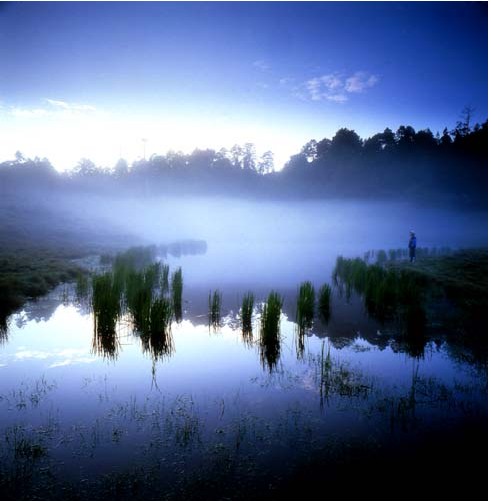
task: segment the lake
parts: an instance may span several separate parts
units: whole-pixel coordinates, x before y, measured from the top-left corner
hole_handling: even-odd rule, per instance
[[[482,216],[432,212],[430,227],[427,213],[399,205],[397,211],[375,203],[366,207],[310,205],[308,215],[294,207],[266,206],[262,225],[232,226],[247,211],[218,218],[212,234],[198,231],[213,225],[187,219],[189,230],[209,241],[205,254],[158,257],[174,270],[180,266],[184,274],[183,320],[172,323],[170,335],[164,342],[145,339],[135,330],[130,316],[123,314],[109,343],[97,336],[90,304],[77,297],[74,284],[61,285],[40,300],[28,303],[12,316],[0,346],[0,486],[3,498],[110,499],[258,499],[439,498],[463,493],[480,494],[486,491],[485,465],[487,420],[487,363],[469,358],[447,340],[441,326],[430,326],[422,346],[414,347],[394,322],[380,322],[367,315],[362,298],[354,293],[347,299],[331,282],[336,255],[361,256],[367,250],[405,247],[409,227],[421,235],[421,247],[482,246],[487,235]],[[304,280],[332,284],[332,314],[328,322],[317,319],[302,337],[295,322],[297,287]],[[260,310],[270,291],[277,290],[283,299],[279,346],[274,352],[260,341]],[[239,315],[242,295],[249,290],[255,294],[252,337],[243,337]],[[222,294],[219,325],[209,325],[208,295],[217,288]],[[431,468],[434,474],[426,492],[420,492],[419,479]],[[154,231],[141,227],[142,235],[150,241]],[[390,487],[399,481],[402,491],[394,496]],[[436,485],[443,472],[447,477],[443,488]]]

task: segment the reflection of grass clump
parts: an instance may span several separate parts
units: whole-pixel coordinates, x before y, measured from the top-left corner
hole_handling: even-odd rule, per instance
[[[264,364],[266,363],[271,371],[275,367],[279,357],[280,351],[280,324],[281,310],[283,305],[283,301],[280,295],[273,291],[269,295],[267,300],[263,307],[261,319],[260,339],[261,349],[261,358]]]
[[[116,323],[121,311],[120,305],[121,297],[121,291],[116,285],[113,280],[113,276],[110,272],[105,274],[93,277],[92,284],[92,303],[96,325],[96,331],[102,335],[110,335],[114,333]]]
[[[326,322],[330,319],[331,311],[331,287],[327,284],[323,284],[319,290],[319,300],[318,304],[319,314],[322,319]]]
[[[315,291],[311,282],[308,281],[301,284],[298,293],[297,302],[296,321],[300,330],[303,331],[311,327],[313,323],[315,306]]]
[[[252,318],[254,302],[254,297],[253,293],[249,292],[244,295],[242,301],[242,305],[240,313],[241,322],[242,326],[242,333],[244,341],[249,344],[252,342],[253,329],[252,328]]]
[[[350,259],[338,258],[333,274],[334,283],[348,294],[353,287],[364,299],[366,309],[369,314],[381,320],[394,319],[399,321],[401,332],[411,340],[413,353],[420,353],[424,345],[424,332],[428,319],[440,323],[444,323],[453,332],[452,336],[476,347],[483,345],[486,349],[487,337],[482,335],[487,333],[487,250],[468,250],[452,253],[447,249],[418,249],[416,262],[400,261],[390,261],[382,265],[378,264],[370,265],[360,259]],[[397,257],[403,254],[396,252]],[[466,336],[460,337],[463,332]]]
[[[168,293],[169,289],[169,265],[167,264],[162,264],[161,269],[161,283],[160,285],[162,293],[164,294]]]
[[[182,319],[182,304],[183,282],[182,270],[180,266],[172,275],[171,282],[172,299],[173,303],[174,314],[178,322]]]
[[[212,294],[210,290],[209,297],[209,324],[215,328],[218,328],[220,322],[221,300],[221,295],[219,291],[215,290]]]

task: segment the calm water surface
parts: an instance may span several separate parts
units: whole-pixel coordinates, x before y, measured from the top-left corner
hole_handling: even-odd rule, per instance
[[[303,339],[303,351],[294,319],[297,286],[301,281],[312,280],[316,288],[330,279],[336,255],[357,256],[370,249],[404,247],[409,227],[420,229],[429,221],[425,212],[402,206],[392,212],[373,204],[365,208],[311,205],[310,227],[301,227],[306,216],[291,209],[268,207],[266,223],[254,233],[237,231],[225,220],[217,222],[216,233],[208,237],[208,253],[198,256],[164,257],[173,270],[182,265],[184,277],[184,321],[172,324],[172,339],[164,346],[143,341],[127,319],[120,320],[113,345],[100,345],[94,337],[94,320],[89,308],[75,299],[74,285],[63,285],[37,302],[28,303],[10,319],[9,331],[0,342],[0,490],[3,498],[213,499],[220,498],[288,498],[288,482],[296,483],[321,465],[321,474],[312,486],[328,477],[332,487],[342,467],[359,458],[363,469],[380,461],[393,470],[407,460],[411,470],[440,451],[437,464],[450,452],[448,464],[460,471],[472,458],[460,455],[456,441],[460,431],[487,430],[487,363],[476,363],[447,342],[441,326],[436,337],[430,331],[422,345],[414,347],[400,335],[397,325],[382,325],[367,316],[360,298],[355,295],[348,301],[334,292],[331,318],[328,324],[317,321]],[[431,227],[420,233],[422,246],[486,245],[485,215],[433,214]],[[280,353],[270,366],[259,343],[259,307],[273,288],[284,297]],[[238,315],[242,295],[250,290],[256,295],[254,339],[243,340]],[[223,296],[221,325],[216,329],[208,325],[208,293],[218,288]],[[460,477],[447,473],[448,494]],[[435,445],[428,439],[436,435],[443,440]],[[417,460],[405,453],[416,447]],[[328,209],[330,218],[315,216]],[[484,439],[473,446],[486,449]],[[382,496],[372,486],[371,497]],[[407,474],[401,466],[402,484]],[[370,471],[371,481],[379,477]],[[476,480],[485,485],[485,476]]]
[[[4,475],[19,476],[19,468],[38,489],[60,486],[60,494],[67,494],[67,486],[86,495],[105,493],[117,498],[113,490],[121,481],[151,474],[159,484],[159,497],[178,497],[197,481],[220,475],[228,482],[252,483],[266,475],[272,488],[318,451],[342,454],[345,444],[380,446],[409,444],[428,431],[445,429],[473,417],[487,417],[487,368],[462,361],[448,345],[430,340],[416,359],[408,354],[393,327],[382,326],[365,316],[359,297],[347,301],[335,295],[332,321],[327,325],[318,322],[304,338],[304,351],[298,349],[298,332],[293,321],[294,294],[284,290],[285,306],[281,322],[281,350],[276,364],[271,367],[261,359],[257,315],[253,341],[243,339],[237,315],[241,289],[225,289],[222,323],[218,329],[208,327],[206,291],[185,286],[186,309],[183,322],[172,324],[172,343],[166,350],[143,343],[127,318],[118,323],[116,346],[98,350],[94,344],[94,319],[87,307],[77,302],[72,291],[64,286],[12,316],[8,335],[0,348],[1,467]]]

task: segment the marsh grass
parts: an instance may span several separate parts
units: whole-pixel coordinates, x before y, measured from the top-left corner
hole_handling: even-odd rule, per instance
[[[423,309],[425,294],[428,284],[421,275],[391,267],[378,264],[370,265],[358,258],[354,259],[346,259],[338,257],[333,274],[336,285],[344,287],[345,292],[353,289],[364,298],[365,308],[370,315],[381,321],[398,317],[407,312],[409,308],[418,306]]]
[[[170,328],[176,305],[180,308],[182,292],[182,275],[180,268],[173,276],[173,298],[167,297],[169,266],[148,262],[154,255],[153,248],[134,248],[114,257],[112,263],[112,270],[94,277],[92,283],[93,288],[92,299],[95,326],[94,330],[93,351],[106,357],[116,357],[118,353],[119,343],[116,337],[116,323],[125,313],[129,313],[134,331],[141,337],[143,349],[152,353],[152,357],[156,359],[173,351],[173,342]]]
[[[77,272],[75,292],[78,301],[85,301],[89,298],[90,294],[90,282],[88,274],[81,271]]]
[[[252,319],[254,304],[254,296],[252,292],[249,292],[244,295],[242,299],[242,303],[240,311],[240,317],[242,329],[242,335],[244,343],[249,346],[252,345],[253,339],[253,332]]]
[[[94,332],[92,346],[94,352],[108,358],[114,358],[117,356],[119,345],[116,334],[116,325],[122,313],[121,308],[121,303],[122,291],[114,281],[113,274],[109,272],[98,276],[94,276],[92,280],[92,305],[94,316]]]
[[[279,358],[281,346],[280,339],[280,324],[281,312],[283,304],[283,298],[276,292],[272,291],[269,295],[262,309],[260,332],[260,337],[261,359],[263,366],[267,366],[271,372],[276,366]]]
[[[182,303],[183,285],[183,281],[182,270],[180,266],[176,271],[173,272],[171,279],[171,292],[172,302],[175,318],[179,323],[182,319]]]
[[[115,360],[119,356],[120,344],[116,331],[116,324],[113,332],[101,332],[99,329],[94,315],[94,331],[92,341],[92,352],[97,355],[109,360]]]
[[[166,295],[169,291],[169,265],[164,263],[163,263],[161,267],[161,274],[160,285],[161,293]]]
[[[93,277],[92,284],[92,306],[94,314],[95,328],[98,335],[103,336],[114,336],[116,323],[121,314],[121,296],[122,292],[114,281],[112,273],[106,273],[101,275]]]
[[[150,313],[150,321],[149,330],[141,335],[143,348],[145,352],[150,352],[154,360],[162,359],[165,356],[170,356],[174,351],[174,345],[171,328],[173,313],[172,305],[169,299],[160,297],[154,300],[151,306]]]
[[[219,328],[221,316],[221,306],[222,298],[221,294],[219,290],[215,290],[212,295],[210,290],[208,301],[209,307],[209,326],[214,328],[216,330]]]
[[[133,319],[136,330],[142,333],[147,333],[150,329],[150,315],[152,303],[153,291],[146,279],[144,270],[140,272],[132,271],[127,275],[125,294],[127,307]]]
[[[75,280],[78,274],[83,273],[80,267],[72,262],[73,252],[49,248],[33,247],[29,246],[19,248],[15,246],[11,248],[7,247],[0,249],[0,337],[5,339],[9,327],[8,318],[28,299],[33,299],[46,294],[58,284]]]
[[[300,332],[304,332],[312,327],[314,318],[315,308],[315,290],[313,284],[308,281],[301,283],[298,292],[297,299],[296,322]]]
[[[320,318],[326,323],[329,322],[331,314],[331,300],[332,292],[331,288],[328,284],[324,284],[320,286],[318,298],[319,298],[318,303],[318,309]]]
[[[156,246],[139,246],[135,247],[132,247],[125,251],[117,254],[114,259],[112,265],[113,270],[115,271],[119,269],[126,270],[140,270],[154,263],[157,251]]]

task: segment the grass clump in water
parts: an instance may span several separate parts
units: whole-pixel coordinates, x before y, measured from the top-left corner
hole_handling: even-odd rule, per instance
[[[152,303],[150,311],[150,316],[149,331],[142,336],[143,350],[151,353],[153,359],[157,360],[167,356],[171,355],[174,350],[173,340],[171,330],[171,326],[173,315],[173,311],[170,299],[166,298],[157,298]]]
[[[161,267],[160,289],[162,294],[167,294],[169,291],[169,265],[164,263]]]
[[[212,294],[210,290],[209,297],[209,325],[212,326],[215,330],[219,328],[221,313],[221,304],[222,298],[219,290],[215,290]]]
[[[115,281],[112,273],[106,273],[92,278],[92,305],[94,316],[94,328],[93,349],[98,353],[110,358],[115,357],[118,347],[118,343],[116,337],[116,324],[121,315],[121,300],[122,292]]]
[[[269,295],[267,300],[262,309],[260,335],[261,357],[263,365],[267,365],[271,372],[278,362],[280,351],[280,323],[281,311],[283,304],[283,300],[277,292],[272,291]]]
[[[254,303],[254,297],[253,293],[249,292],[243,296],[241,309],[240,312],[240,316],[242,328],[242,334],[244,342],[248,345],[251,345],[253,336],[252,319]]]
[[[182,319],[182,304],[183,282],[182,270],[180,266],[172,275],[171,282],[172,301],[174,312],[175,317],[178,322]]]
[[[318,306],[319,314],[321,318],[324,322],[328,322],[330,318],[331,314],[331,300],[332,292],[331,287],[327,284],[322,284],[319,290],[319,297]]]
[[[311,328],[313,324],[315,307],[315,290],[313,284],[307,281],[300,285],[300,286],[297,298],[297,302],[296,321],[300,331],[303,332],[307,329]]]

